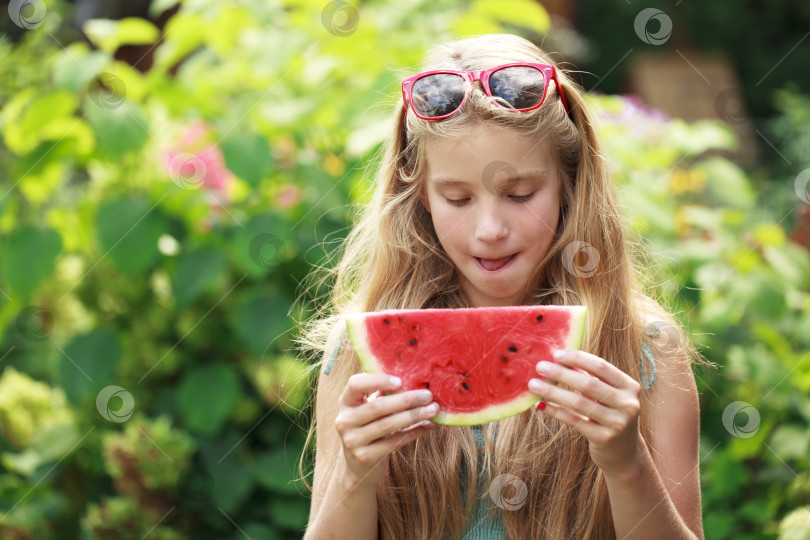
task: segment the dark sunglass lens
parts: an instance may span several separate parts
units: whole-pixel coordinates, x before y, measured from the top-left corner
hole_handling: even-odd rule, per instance
[[[450,74],[433,74],[417,80],[412,89],[413,104],[415,109],[420,115],[428,117],[436,117],[443,116],[452,112],[460,106],[464,97],[464,81],[461,76]]]
[[[533,67],[517,66],[502,69],[492,74],[489,81],[491,93],[499,104],[505,107],[519,109],[529,108],[538,104],[543,96],[545,79],[541,71]]]

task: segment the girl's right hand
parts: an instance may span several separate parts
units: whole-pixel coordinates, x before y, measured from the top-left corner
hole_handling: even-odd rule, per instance
[[[389,376],[382,374],[358,373],[351,376],[339,400],[335,425],[342,442],[346,470],[352,485],[376,486],[386,473],[388,468],[389,454],[395,449],[431,431],[435,425],[433,421],[421,426],[421,421],[431,418],[439,412],[438,404],[432,402],[432,394],[427,390],[416,390],[385,395],[381,392],[396,390],[400,385],[393,384]]]

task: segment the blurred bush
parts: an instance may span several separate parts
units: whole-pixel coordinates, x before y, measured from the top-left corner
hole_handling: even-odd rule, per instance
[[[295,470],[303,445],[310,393],[305,367],[311,359],[290,355],[291,334],[316,301],[298,287],[313,265],[328,264],[329,245],[346,235],[351,203],[362,201],[370,175],[365,171],[389,128],[402,74],[417,64],[428,44],[466,34],[523,27],[538,34],[549,29],[546,12],[529,0],[513,3],[507,18],[498,2],[419,1],[402,4],[370,1],[358,9],[339,1],[152,1],[149,18],[91,19],[82,26],[86,41],[71,27],[73,5],[59,1],[30,2],[10,12],[19,40],[0,39],[0,110],[2,190],[0,197],[0,357],[3,363],[0,384],[0,538],[45,538],[300,538],[310,507]],[[122,51],[145,46],[144,58],[124,63]]]
[[[550,29],[547,13],[529,0],[507,2],[421,0],[405,3],[367,2],[357,9],[346,3],[302,0],[226,2],[154,0],[149,8],[152,19],[90,20],[82,28],[90,42],[79,40],[67,26],[71,5],[45,1],[45,15],[24,11],[17,22],[29,25],[17,43],[0,38],[0,171],[0,329],[0,538],[300,538],[310,507],[294,468],[303,446],[311,390],[303,368],[314,359],[290,355],[291,335],[325,290],[303,291],[299,285],[313,266],[329,264],[331,250],[351,226],[351,205],[364,203],[379,149],[399,100],[399,80],[417,66],[428,45],[463,35],[511,30],[539,40]],[[686,124],[649,111],[627,96],[592,96],[593,105],[604,111],[601,127],[631,225],[661,265],[653,275],[709,359],[724,369],[697,377],[702,396],[702,476],[707,538],[775,538],[781,518],[805,503],[810,487],[806,469],[810,419],[810,310],[808,253],[788,238],[776,206],[757,202],[761,182],[730,162],[705,152],[735,144],[732,134],[719,123]],[[120,47],[150,45],[151,67],[143,72],[118,59]],[[780,190],[792,198],[793,184]]]

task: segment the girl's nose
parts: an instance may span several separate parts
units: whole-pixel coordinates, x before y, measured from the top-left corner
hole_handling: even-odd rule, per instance
[[[499,240],[507,236],[509,231],[505,216],[503,214],[503,208],[499,209],[497,204],[482,209],[476,222],[476,228],[475,233],[476,239],[482,242],[491,242]]]

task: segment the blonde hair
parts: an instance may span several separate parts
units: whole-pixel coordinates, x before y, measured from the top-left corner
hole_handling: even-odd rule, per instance
[[[417,197],[425,182],[425,142],[434,137],[459,136],[475,121],[495,122],[530,137],[546,137],[562,183],[560,224],[546,257],[527,284],[525,304],[587,305],[589,319],[582,348],[611,362],[638,381],[644,329],[652,317],[674,328],[687,362],[698,357],[671,316],[648,296],[643,294],[628,249],[632,247],[616,202],[612,180],[594,128],[594,119],[586,107],[584,91],[560,69],[557,75],[573,113],[570,120],[553,85],[542,107],[522,114],[495,107],[477,86],[462,111],[443,121],[425,121],[407,113],[399,101],[394,130],[377,175],[372,198],[346,239],[338,264],[326,273],[324,281],[334,279],[330,294],[295,342],[324,359],[346,313],[394,309],[447,308],[471,307],[462,293],[453,264],[438,242],[430,217]],[[480,493],[475,487],[508,473],[524,481],[529,491],[523,505],[512,511],[489,504],[490,512],[499,513],[511,538],[615,538],[606,482],[589,455],[588,442],[578,431],[533,409],[485,426],[485,447],[478,453],[471,426],[440,426],[391,453],[388,473],[379,486],[377,496],[380,539],[436,539],[460,536],[467,527],[475,497],[488,498],[488,489]],[[422,69],[479,70],[510,62],[555,63],[531,42],[513,35],[486,35],[447,43],[432,49]],[[330,376],[341,393],[351,375],[362,369],[350,344],[341,350]],[[600,255],[597,273],[570,271],[576,262],[565,248],[583,241]],[[648,400],[642,391],[640,430],[649,442]],[[339,395],[318,395],[314,398],[336,408]],[[325,455],[327,471],[333,469],[338,455]],[[307,449],[315,432],[315,414],[307,434]],[[459,477],[469,489],[463,501]],[[657,340],[647,339],[655,354]],[[302,475],[305,452],[298,465]],[[312,366],[312,371],[322,366],[322,359]]]

